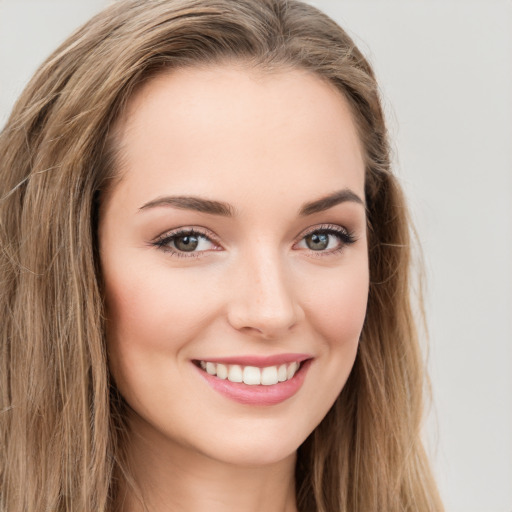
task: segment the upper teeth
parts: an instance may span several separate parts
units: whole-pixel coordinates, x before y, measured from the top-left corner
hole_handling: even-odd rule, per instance
[[[211,375],[216,376],[221,379],[226,379],[232,382],[243,383],[250,385],[272,385],[289,380],[294,376],[300,365],[298,362],[294,362],[277,366],[272,366],[260,368],[254,366],[228,365],[204,361],[200,361],[201,368]]]

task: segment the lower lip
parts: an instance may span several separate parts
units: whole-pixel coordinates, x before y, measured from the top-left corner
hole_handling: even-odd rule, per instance
[[[213,389],[228,398],[242,404],[249,405],[258,405],[265,406],[278,404],[290,398],[298,392],[304,381],[307,372],[311,364],[312,359],[303,362],[298,370],[292,379],[272,385],[249,385],[242,383],[235,383],[228,380],[220,379],[207,373],[200,368],[196,367],[201,376]]]

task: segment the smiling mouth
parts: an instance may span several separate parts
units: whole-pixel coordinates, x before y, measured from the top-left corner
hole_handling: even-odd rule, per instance
[[[271,386],[291,380],[300,368],[303,362],[296,361],[277,365],[263,367],[251,366],[249,365],[245,366],[237,364],[226,364],[200,360],[202,361],[194,361],[196,365],[208,374],[222,380],[226,380],[235,383],[243,383],[250,386],[262,385],[265,386]]]

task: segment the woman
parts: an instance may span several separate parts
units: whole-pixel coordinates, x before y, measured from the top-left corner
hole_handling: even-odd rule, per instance
[[[344,31],[314,8],[296,1],[124,0],[101,12],[68,40],[46,61],[23,93],[1,136],[1,380],[1,506],[4,511],[153,510],[408,511],[442,511],[420,439],[424,375],[409,298],[409,223],[401,190],[390,170],[387,136],[373,70]]]

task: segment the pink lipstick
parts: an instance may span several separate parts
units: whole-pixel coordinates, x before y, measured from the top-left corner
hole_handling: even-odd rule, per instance
[[[193,361],[201,377],[216,391],[230,399],[246,405],[274,405],[282,402],[290,398],[298,392],[304,381],[307,372],[312,362],[312,356],[307,354],[281,354],[270,356],[237,356],[221,358],[208,358]]]

